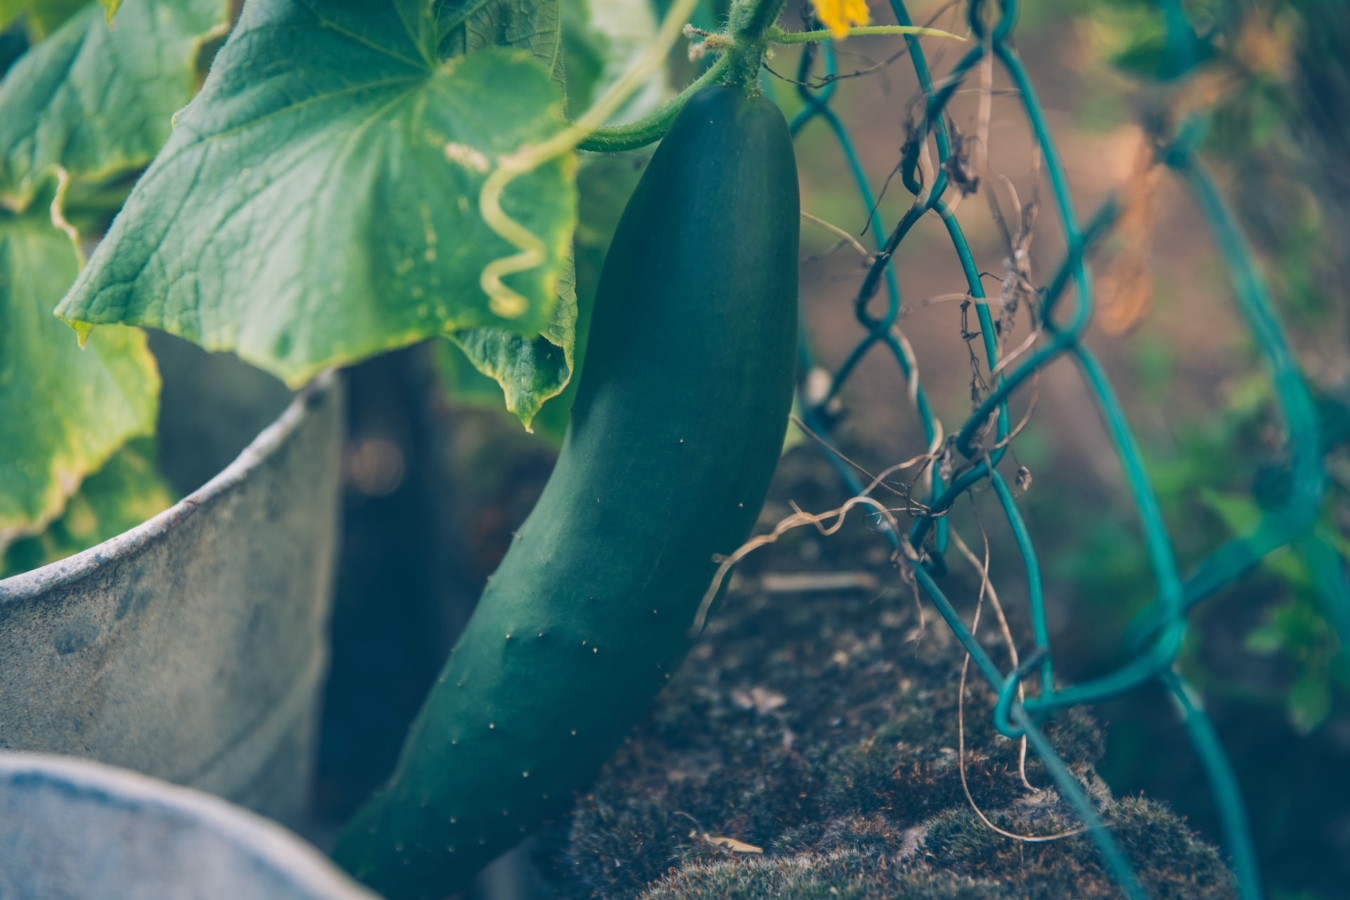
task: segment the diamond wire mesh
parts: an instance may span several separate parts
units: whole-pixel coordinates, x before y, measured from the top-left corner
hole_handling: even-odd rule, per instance
[[[828,390],[802,404],[804,424],[828,442],[832,424],[827,408],[872,350],[891,354],[905,380],[929,447],[927,496],[908,508],[915,520],[907,536],[878,521],[902,566],[930,599],[998,696],[993,724],[1004,737],[1025,739],[1042,760],[1059,791],[1082,818],[1114,878],[1131,899],[1147,896],[1081,784],[1053,750],[1037,723],[1069,707],[1098,703],[1157,681],[1173,698],[1214,797],[1241,897],[1250,900],[1262,895],[1242,794],[1214,727],[1174,665],[1184,640],[1189,607],[1253,569],[1267,553],[1298,539],[1332,565],[1340,558],[1311,531],[1318,514],[1324,480],[1313,401],[1269,299],[1267,288],[1233,215],[1194,150],[1204,127],[1199,117],[1183,124],[1157,155],[1189,189],[1209,224],[1231,279],[1235,299],[1271,376],[1285,427],[1289,474],[1281,502],[1268,507],[1255,530],[1214,550],[1187,578],[1180,571],[1137,442],[1103,369],[1082,340],[1093,313],[1094,292],[1085,256],[1121,219],[1124,202],[1114,194],[1084,223],[1076,212],[1060,156],[1032,82],[1011,41],[1018,0],[1003,0],[996,23],[986,25],[980,0],[971,0],[966,14],[974,45],[943,78],[935,82],[918,39],[907,35],[909,57],[926,101],[918,129],[904,147],[898,174],[916,202],[888,234],[849,132],[831,105],[838,83],[833,47],[806,45],[795,78],[804,107],[790,124],[794,137],[812,122],[826,126],[839,142],[879,247],[854,301],[854,313],[865,334],[830,379]],[[1132,660],[1106,675],[1079,684],[1057,685],[1038,558],[1013,492],[998,468],[1016,434],[1009,417],[1008,398],[1046,367],[1066,356],[1076,365],[1102,416],[1139,517],[1158,596],[1127,637]],[[1042,336],[1019,363],[1005,365],[994,315],[965,235],[948,202],[957,136],[944,115],[947,104],[986,57],[1003,68],[1010,80],[1041,157],[1067,248],[1064,258],[1033,304]],[[968,284],[963,315],[974,307],[984,364],[992,375],[972,413],[955,435],[944,438],[905,341],[896,327],[902,300],[891,258],[919,219],[931,211],[941,219]],[[1012,672],[997,667],[939,587],[950,536],[945,514],[966,491],[987,480],[1001,507],[1025,566],[1034,649]],[[830,460],[855,495],[866,490],[854,470],[833,453]],[[1343,578],[1330,578],[1338,593],[1330,599],[1342,618],[1350,609]],[[903,0],[889,0],[899,25],[913,25]],[[1169,27],[1186,25],[1174,0],[1165,4]],[[1019,689],[1036,674],[1040,690],[1021,699]],[[804,373],[814,369],[806,335],[801,350]],[[884,312],[870,312],[873,298],[884,288]],[[936,149],[937,166],[926,165],[929,140]],[[1185,41],[1168,42],[1184,53]]]

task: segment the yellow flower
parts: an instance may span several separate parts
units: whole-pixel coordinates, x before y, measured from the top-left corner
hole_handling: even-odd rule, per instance
[[[866,0],[813,0],[817,18],[828,27],[836,39],[843,39],[848,35],[850,28],[870,24],[870,15]]]

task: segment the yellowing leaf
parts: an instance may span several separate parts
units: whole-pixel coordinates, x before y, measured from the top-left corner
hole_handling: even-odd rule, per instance
[[[867,26],[870,21],[870,15],[866,0],[813,0],[817,18],[830,30],[836,39],[845,38],[852,27]]]
[[[220,0],[127,0],[120,10],[115,27],[109,24],[103,7],[91,3],[15,63],[0,87],[0,204],[12,210],[26,209],[39,185],[57,169],[63,169],[72,186],[64,199],[68,209],[78,208],[87,191],[145,167],[170,135],[172,115],[190,101],[196,87],[196,65],[203,43],[224,31],[229,22],[229,4]]]
[[[99,470],[85,479],[76,494],[70,498],[61,517],[53,521],[42,533],[15,541],[0,558],[0,577],[7,577],[65,558],[133,528],[172,505],[175,497],[156,469],[156,451],[153,440],[141,437],[126,444]]]
[[[78,347],[73,333],[52,315],[52,310],[77,273],[78,254],[69,236],[50,222],[51,186],[47,186],[26,213],[16,214],[0,207],[0,449],[0,550],[17,537],[38,533],[64,510],[67,499],[90,473],[98,470],[130,437],[154,433],[160,377],[143,335],[138,329],[111,327],[92,335],[85,351]]]

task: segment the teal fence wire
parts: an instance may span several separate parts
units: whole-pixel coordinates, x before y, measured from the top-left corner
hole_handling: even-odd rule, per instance
[[[833,46],[806,45],[795,77],[804,107],[790,124],[794,136],[810,125],[832,131],[851,170],[878,250],[856,296],[854,311],[864,335],[833,375],[827,391],[802,401],[802,418],[809,429],[828,440],[832,429],[831,402],[872,351],[891,355],[907,383],[915,378],[913,363],[895,326],[903,308],[892,257],[920,218],[931,212],[939,217],[962,266],[968,294],[964,310],[978,317],[977,337],[988,377],[974,411],[955,434],[943,437],[922,384],[906,384],[935,458],[950,462],[929,465],[931,492],[910,507],[913,524],[907,535],[878,523],[905,568],[941,614],[998,696],[994,717],[999,734],[1026,741],[1042,760],[1060,793],[1081,816],[1113,876],[1131,899],[1147,896],[1085,790],[1054,752],[1039,724],[1069,707],[1095,704],[1157,682],[1174,698],[1190,742],[1203,766],[1221,819],[1227,851],[1243,900],[1260,898],[1262,889],[1244,806],[1234,773],[1210,720],[1176,668],[1191,606],[1252,570],[1266,554],[1291,542],[1301,542],[1332,571],[1324,580],[1333,621],[1345,623],[1350,611],[1339,555],[1313,533],[1323,490],[1322,452],[1313,400],[1274,310],[1264,281],[1240,228],[1195,149],[1203,133],[1203,118],[1184,123],[1158,145],[1158,158],[1188,187],[1208,222],[1232,282],[1234,298],[1273,381],[1287,441],[1282,494],[1251,533],[1220,547],[1183,577],[1131,427],[1099,362],[1082,340],[1093,313],[1094,291],[1086,256],[1112,229],[1123,213],[1123,200],[1112,195],[1085,223],[1076,212],[1061,158],[1031,80],[1012,43],[1018,0],[1003,0],[996,10],[971,0],[967,14],[972,46],[948,73],[935,82],[918,39],[908,36],[908,56],[925,97],[919,126],[904,147],[898,174],[917,202],[888,232],[849,133],[832,106],[838,84]],[[1130,661],[1109,674],[1076,684],[1057,683],[1038,558],[1012,489],[998,469],[1015,435],[1008,398],[1042,369],[1067,357],[1077,367],[1102,416],[1139,517],[1158,595],[1127,637]],[[990,57],[1009,77],[1038,149],[1068,250],[1032,306],[1043,337],[1020,361],[1002,368],[996,298],[989,303],[967,240],[949,202],[960,139],[944,114],[950,100]],[[1012,672],[998,667],[955,610],[937,581],[945,573],[949,536],[945,515],[960,496],[986,481],[1000,504],[1025,566],[1034,648]],[[1194,63],[1193,39],[1177,2],[1161,3],[1175,72]],[[854,493],[865,490],[854,469],[831,455],[839,474]],[[899,24],[913,24],[903,0],[889,0]],[[920,159],[929,143],[936,148],[937,165],[924,167]],[[801,350],[803,373],[814,369],[806,335]],[[1018,691],[1034,674],[1039,690]]]

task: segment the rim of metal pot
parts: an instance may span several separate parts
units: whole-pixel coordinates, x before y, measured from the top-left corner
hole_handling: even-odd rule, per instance
[[[340,872],[314,847],[279,824],[206,792],[172,784],[129,770],[90,760],[56,755],[19,752],[0,752],[0,779],[12,783],[27,776],[70,786],[80,795],[109,798],[128,808],[151,808],[187,815],[234,846],[272,865],[276,871],[285,873],[292,881],[318,895],[357,900],[376,897]]]
[[[286,443],[303,421],[310,407],[331,389],[337,376],[332,370],[322,373],[298,393],[279,417],[260,432],[230,464],[199,488],[169,508],[143,523],[93,547],[47,565],[0,580],[0,605],[31,599],[54,588],[74,583],[90,575],[108,563],[131,554],[166,535],[193,515],[201,505],[227,492],[243,481],[278,448]]]

